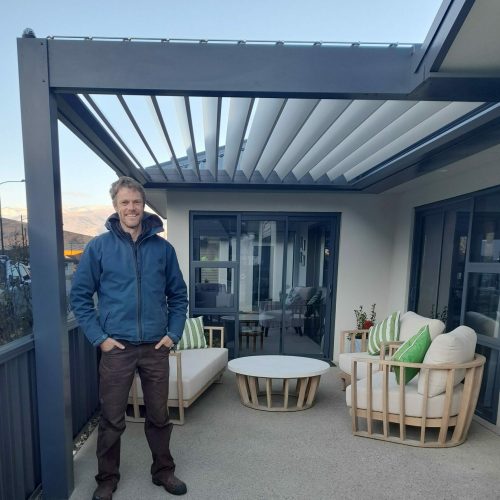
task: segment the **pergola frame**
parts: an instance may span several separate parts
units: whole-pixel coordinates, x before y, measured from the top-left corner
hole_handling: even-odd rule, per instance
[[[151,183],[144,173],[135,168],[129,158],[76,94],[102,93],[187,96],[294,97],[317,99],[363,99],[500,101],[500,79],[477,74],[443,75],[435,72],[474,2],[470,0],[450,1],[444,3],[428,38],[422,46],[335,46],[316,44],[305,46],[282,44],[264,45],[245,43],[190,43],[45,39],[26,37],[18,39],[19,72],[27,202],[29,214],[30,259],[32,272],[33,309],[42,477],[45,498],[68,498],[73,490],[73,466],[65,283],[63,264],[63,236],[58,136],[58,118],[66,125],[119,175],[133,175],[146,187],[175,189],[189,187],[186,183]],[[401,158],[357,187],[378,192],[424,171],[431,170],[500,141],[500,111],[498,106],[490,106],[485,112],[457,130]],[[281,184],[278,189],[297,188]],[[244,189],[264,187],[246,185]]]

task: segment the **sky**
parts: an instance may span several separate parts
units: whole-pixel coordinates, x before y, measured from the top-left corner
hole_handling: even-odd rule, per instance
[[[0,160],[0,182],[24,179],[24,174],[18,80],[16,40],[26,27],[33,28],[37,37],[55,36],[87,36],[266,40],[305,41],[378,42],[422,43],[441,4],[441,0],[254,0],[250,1],[226,0],[144,0],[140,2],[129,0],[64,0],[3,0],[0,22],[0,48],[2,56],[2,68],[0,82],[1,109]],[[108,187],[116,178],[115,173],[60,123],[59,130],[61,176],[63,207],[68,208],[109,204]],[[8,183],[0,186],[1,206],[19,208],[26,205],[24,183]]]

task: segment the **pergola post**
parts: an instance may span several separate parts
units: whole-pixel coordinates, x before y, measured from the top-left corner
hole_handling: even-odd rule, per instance
[[[64,256],[56,99],[49,89],[47,41],[43,39],[23,38],[18,40],[18,52],[23,142],[29,223],[30,262],[32,273],[32,288],[37,390],[41,464],[43,494],[46,499],[68,499],[74,487],[73,471],[70,379],[66,317],[66,300],[64,266]]]

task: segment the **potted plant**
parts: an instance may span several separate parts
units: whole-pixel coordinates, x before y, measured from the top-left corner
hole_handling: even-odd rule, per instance
[[[375,323],[376,315],[375,308],[376,304],[372,304],[370,312],[370,316],[369,319],[364,318],[366,319],[363,322],[363,329],[368,329],[372,327]]]
[[[354,309],[354,312],[356,320],[356,330],[366,330],[373,326],[375,322],[376,315],[375,308],[376,304],[372,304],[369,314],[364,308],[361,304],[358,309]],[[357,352],[361,351],[362,344],[361,346],[362,333],[356,333],[354,339],[355,346],[352,352]]]
[[[356,321],[356,329],[368,329],[375,324],[376,314],[375,310],[376,304],[372,304],[369,319],[368,314],[364,309],[363,305],[360,305],[359,308],[354,310]]]

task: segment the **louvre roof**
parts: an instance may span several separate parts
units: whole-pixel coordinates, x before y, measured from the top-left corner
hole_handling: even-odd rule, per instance
[[[453,130],[496,110],[498,105],[476,102],[396,100],[249,98],[239,97],[125,96],[120,94],[99,99],[103,105],[98,107],[94,96],[83,96],[86,105],[120,145],[138,173],[142,174],[148,183],[175,184],[189,183],[298,185],[353,189],[369,175],[403,155],[421,148]],[[182,139],[184,154],[178,156],[171,140],[172,131]],[[196,99],[201,111],[196,121],[191,110]],[[113,125],[104,110],[116,117],[123,115],[121,120]],[[226,111],[226,127],[221,126],[221,109]],[[136,132],[135,149],[130,143],[130,132]],[[139,127],[139,114],[143,121]],[[142,112],[149,107],[149,114]]]

